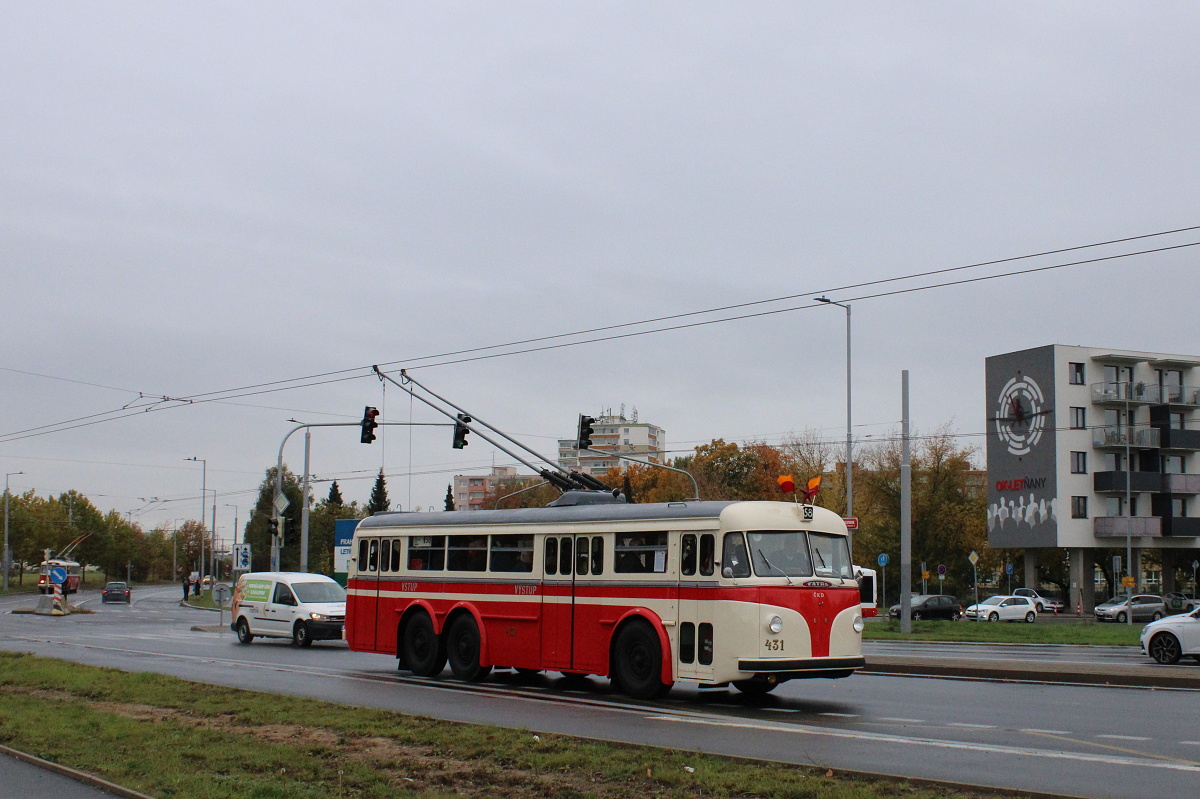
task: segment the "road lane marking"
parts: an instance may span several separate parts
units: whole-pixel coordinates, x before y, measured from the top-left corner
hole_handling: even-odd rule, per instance
[[[920,724],[927,723],[923,720],[906,718],[888,717],[881,717],[879,721]]]
[[[1031,728],[1019,729],[1020,732],[1047,735],[1060,736],[1071,735],[1070,731],[1065,731]]]
[[[1165,762],[1190,766],[1200,769],[1200,764],[1193,761],[1145,752],[1138,750],[1103,744],[1083,739],[1052,736],[1045,736],[1051,740],[1070,741],[1087,746],[1146,757]]]
[[[1098,734],[1094,737],[1108,739],[1128,741],[1149,741],[1153,739],[1147,737],[1124,735],[1108,734]]]
[[[997,725],[990,725],[966,723],[947,723],[946,726],[953,727],[975,729],[996,729]]]
[[[1184,745],[1191,745],[1200,746],[1200,741],[1181,741],[1180,743]]]
[[[1037,748],[923,738],[831,728],[781,724],[686,716],[657,715],[646,717],[651,720],[747,730],[757,732],[766,729],[795,734],[849,739],[879,743],[891,743],[994,754],[1005,754],[1121,766],[1135,766],[1200,774],[1200,763],[1133,752],[1139,757],[1124,757],[1105,754],[1059,751]]]
[[[855,718],[859,717],[859,714],[846,713],[830,712],[823,712],[818,715],[829,717],[848,718]]]

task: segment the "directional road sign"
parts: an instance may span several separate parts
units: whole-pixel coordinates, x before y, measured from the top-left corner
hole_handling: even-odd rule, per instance
[[[877,557],[877,562],[880,567],[883,567],[887,565],[889,561],[889,557],[886,553],[882,553]]]

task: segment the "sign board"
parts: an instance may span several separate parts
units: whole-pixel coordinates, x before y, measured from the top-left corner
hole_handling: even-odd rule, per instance
[[[333,563],[334,567],[334,578],[344,586],[347,582],[352,552],[353,535],[358,523],[357,519],[337,519],[335,523]]]
[[[881,553],[877,559],[877,563],[881,568],[887,565],[889,561],[888,555],[885,553]]]
[[[1005,573],[1008,575],[1012,575],[1014,571],[1013,564],[1010,562],[1005,564]]]
[[[53,584],[62,584],[66,581],[67,575],[67,570],[59,565],[58,567],[53,567],[50,571],[50,579]]]
[[[927,580],[931,578],[931,573],[928,571],[923,571],[922,574],[921,579],[923,580]]]
[[[1131,576],[1124,576],[1121,580],[1122,586],[1131,588],[1135,586],[1135,579]]]
[[[943,564],[939,564],[937,567],[937,572],[940,577],[944,577],[947,572],[947,567]]]
[[[250,544],[236,544],[233,549],[233,556],[234,570],[239,571],[249,571],[251,568],[251,557],[252,553]]]
[[[290,503],[285,494],[280,493],[274,498],[273,505],[278,515],[282,516],[282,515]]]
[[[977,555],[975,551],[971,551],[968,557],[968,559],[973,566],[977,564],[979,560],[979,556]]]
[[[843,520],[848,530],[857,530],[859,526],[859,519],[856,517],[844,517]]]
[[[1122,570],[1122,557],[1118,555],[1113,557],[1112,562],[1112,566],[1114,575],[1120,573]]]
[[[225,584],[217,584],[213,589],[213,601],[220,607],[227,607],[231,595],[231,590],[229,586]]]

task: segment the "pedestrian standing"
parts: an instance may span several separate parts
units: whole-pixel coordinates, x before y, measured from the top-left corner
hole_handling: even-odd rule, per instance
[[[190,580],[188,575],[184,574],[182,579],[183,599],[185,601],[187,600],[190,592]]]

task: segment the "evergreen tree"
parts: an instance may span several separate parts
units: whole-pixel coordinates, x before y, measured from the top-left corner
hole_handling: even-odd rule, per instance
[[[367,508],[368,513],[372,514],[382,512],[390,511],[390,502],[387,494],[386,481],[382,467],[379,472],[371,493]]]
[[[326,502],[329,506],[340,506],[344,505],[344,501],[340,489],[336,480],[334,480],[330,488]]]
[[[623,486],[622,491],[625,496],[627,502],[631,504],[635,503],[634,491],[628,471],[626,471],[623,476]]]
[[[444,510],[449,511],[453,511],[456,509],[452,489],[452,485],[448,485],[445,500]]]

